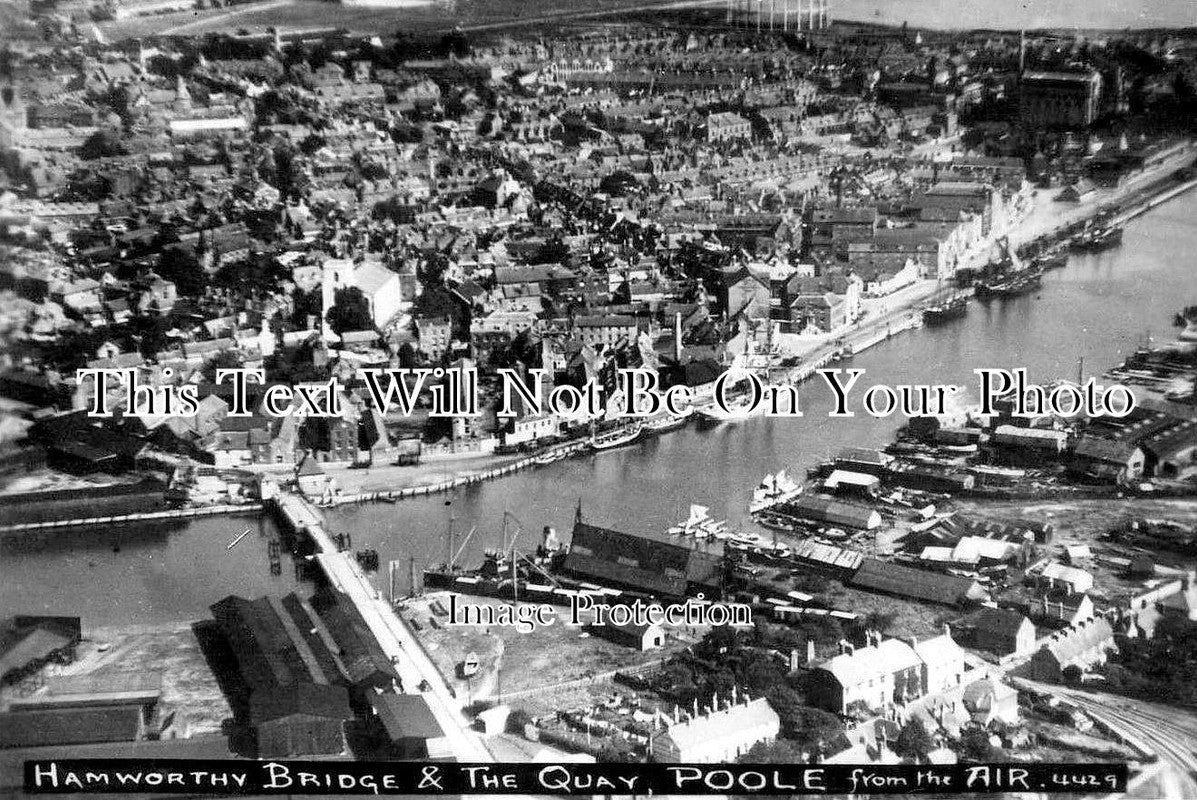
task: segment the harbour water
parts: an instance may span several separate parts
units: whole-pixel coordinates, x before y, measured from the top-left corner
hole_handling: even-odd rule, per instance
[[[896,25],[906,22],[913,27],[950,28],[954,27],[1008,29],[1015,10],[1020,25],[1030,30],[1038,28],[1090,29],[1102,28],[1109,29],[1192,26],[1197,23],[1197,13],[1189,0],[1031,0],[1020,0],[1014,10],[1006,4],[982,0],[832,0],[833,15],[836,19],[882,23]]]
[[[534,548],[546,524],[567,535],[578,501],[592,523],[643,533],[661,533],[696,502],[710,507],[712,516],[747,525],[749,493],[764,474],[786,467],[795,475],[845,446],[879,446],[903,422],[902,418],[875,419],[859,412],[854,419],[830,419],[831,391],[815,380],[799,390],[804,418],[754,419],[713,429],[685,428],[625,449],[565,461],[443,494],[388,504],[346,506],[327,511],[330,531],[351,533],[355,549],[372,548],[400,563],[398,589],[406,591],[409,557],[419,569],[445,560],[450,515],[459,541],[473,528],[477,529],[461,556],[468,565],[499,543],[505,512],[509,512],[508,534],[519,527],[518,547]],[[1099,376],[1154,334],[1157,339],[1171,338],[1174,312],[1197,301],[1197,193],[1188,193],[1129,223],[1120,249],[1072,258],[1066,268],[1048,273],[1039,292],[1008,300],[970,303],[967,315],[943,325],[903,333],[840,365],[866,369],[859,386],[955,382],[975,392],[975,367],[1027,368],[1033,381],[1075,376],[1079,357],[1087,375]],[[173,528],[146,526],[0,541],[0,613],[81,613],[90,624],[193,619],[207,615],[208,604],[233,591],[247,596],[287,592],[297,584],[292,565],[284,553],[281,575],[271,575],[266,550],[275,528],[270,520],[223,517],[192,520]],[[226,545],[248,526],[253,534],[228,551]]]

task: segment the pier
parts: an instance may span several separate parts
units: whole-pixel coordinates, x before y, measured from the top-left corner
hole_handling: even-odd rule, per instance
[[[246,503],[244,504],[228,504],[150,512],[133,513],[129,514],[10,524],[0,527],[0,535],[45,530],[112,525],[160,520],[181,519],[226,514],[255,514],[263,511],[263,505],[259,503]]]
[[[566,457],[583,453],[590,449],[589,438],[549,448],[503,466],[480,472],[461,476],[434,483],[409,487],[397,490],[358,493],[337,495],[322,505],[327,506],[377,501],[398,500],[441,493],[465,486],[506,476],[540,464],[539,460],[549,456],[561,456]]]
[[[372,585],[352,554],[340,550],[334,537],[327,530],[321,512],[298,495],[280,493],[273,498],[271,505],[282,521],[298,533],[307,536],[316,548],[314,559],[333,588],[351,601],[398,673],[406,694],[418,694],[424,698],[449,742],[455,759],[464,762],[491,762],[494,758],[469,728],[459,711],[459,705],[442,676],[410,629]]]

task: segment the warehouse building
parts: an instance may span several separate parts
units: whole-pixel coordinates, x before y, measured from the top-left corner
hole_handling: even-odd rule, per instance
[[[923,570],[866,557],[857,571],[848,582],[853,587],[915,600],[953,606],[960,606],[986,599],[986,592],[976,581],[968,578]]]
[[[815,495],[801,495],[795,500],[785,505],[784,510],[797,516],[828,524],[863,530],[870,530],[880,527],[882,520],[879,512],[868,507],[841,501],[827,496]]]
[[[247,697],[229,697],[258,735],[258,757],[271,758],[341,754],[347,750],[343,724],[355,718],[337,659],[328,644],[333,638],[317,615],[303,601],[265,597],[251,601],[231,595],[210,608],[234,654]]]
[[[721,546],[708,550],[700,550],[591,525],[579,521],[575,525],[569,551],[562,564],[563,571],[570,575],[606,586],[642,592],[660,598],[683,598],[701,593],[709,600],[722,595],[724,560]]]

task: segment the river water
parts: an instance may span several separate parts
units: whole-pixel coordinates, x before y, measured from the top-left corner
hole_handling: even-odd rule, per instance
[[[712,516],[747,525],[749,493],[765,473],[788,467],[794,476],[845,446],[883,446],[903,419],[876,419],[859,412],[852,420],[827,418],[833,396],[818,379],[801,387],[802,419],[759,419],[703,430],[692,426],[623,450],[563,461],[450,493],[389,504],[347,506],[327,511],[332,532],[350,532],[355,549],[372,548],[400,563],[398,589],[406,590],[410,556],[418,569],[444,561],[450,515],[459,540],[476,527],[461,561],[474,564],[486,547],[496,547],[509,511],[508,533],[520,529],[517,546],[534,547],[546,525],[567,535],[579,500],[587,521],[632,532],[659,534],[685,514],[691,502],[709,506]],[[1072,258],[1067,267],[1047,274],[1038,293],[1006,301],[972,302],[966,316],[943,325],[902,333],[854,358],[850,365],[867,370],[858,385],[956,383],[975,393],[975,367],[1027,368],[1035,381],[1075,376],[1080,357],[1087,375],[1098,376],[1140,345],[1148,334],[1171,338],[1174,312],[1197,301],[1197,193],[1188,193],[1129,223],[1120,249]],[[276,533],[270,519],[200,518],[170,530],[161,525],[0,540],[0,616],[12,613],[82,614],[89,624],[195,619],[207,614],[207,605],[234,591],[249,596],[290,591],[297,583],[290,559],[284,554],[281,575],[270,574],[266,542]],[[252,533],[230,550],[226,545],[248,527]]]

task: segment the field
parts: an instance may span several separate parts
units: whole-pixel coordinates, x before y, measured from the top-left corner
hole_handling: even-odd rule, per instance
[[[298,29],[343,28],[355,33],[389,36],[399,32],[449,31],[456,27],[469,31],[509,28],[529,24],[541,25],[578,18],[598,17],[680,5],[676,0],[592,0],[586,3],[567,4],[518,0],[463,0],[444,2],[433,0],[395,0],[384,7],[355,6],[321,0],[264,0],[229,8],[183,12],[105,22],[100,27],[109,40],[158,35],[200,35],[211,32],[226,33],[242,30],[258,34],[273,26],[285,32]],[[712,0],[698,0],[685,6],[720,5]]]

